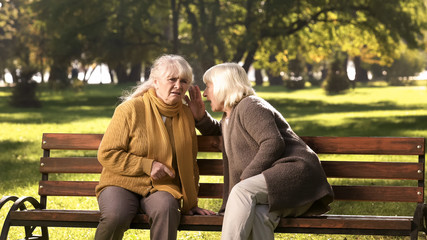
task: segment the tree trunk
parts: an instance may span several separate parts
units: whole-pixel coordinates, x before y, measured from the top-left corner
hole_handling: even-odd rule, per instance
[[[171,0],[172,16],[172,22],[173,40],[173,44],[172,53],[175,53],[175,55],[178,51],[178,43],[179,45],[178,38],[178,24],[179,12],[179,8],[176,3],[176,0]]]
[[[263,77],[260,69],[256,69],[255,72],[255,80],[256,86],[262,86],[263,82]]]
[[[51,66],[50,74],[48,82],[50,87],[53,88],[65,88],[69,86],[71,84],[69,79],[68,78],[67,69],[67,65],[65,64],[59,63],[58,61],[54,61],[54,62]]]
[[[267,72],[267,77],[268,75],[269,82],[271,86],[276,86],[283,85],[283,80],[281,76],[280,75],[278,76],[274,75],[269,72]]]
[[[126,72],[126,68],[120,62],[114,69],[116,73],[118,82],[120,84],[129,82],[128,81],[128,76]]]
[[[368,74],[367,70],[362,67],[361,64],[362,62],[360,56],[358,56],[353,59],[355,67],[355,81],[363,83],[367,83],[369,81]]]
[[[129,75],[129,82],[140,82],[141,79],[142,65],[141,63],[137,63],[132,65],[130,74]]]

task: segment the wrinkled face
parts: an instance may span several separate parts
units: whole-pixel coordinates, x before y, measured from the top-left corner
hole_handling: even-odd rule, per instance
[[[210,106],[211,104],[212,111],[217,112],[224,112],[224,110],[223,103],[217,101],[213,93],[213,85],[211,82],[207,82],[209,83],[206,83],[206,87],[204,91],[203,96],[207,98],[208,101],[210,101]]]
[[[176,73],[169,74],[162,77],[154,80],[154,85],[157,97],[163,100],[167,105],[172,105],[177,103],[183,99],[189,87],[189,80],[179,78],[178,74]]]

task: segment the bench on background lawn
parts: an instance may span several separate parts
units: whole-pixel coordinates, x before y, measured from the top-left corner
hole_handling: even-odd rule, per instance
[[[333,187],[336,201],[403,202],[413,203],[413,216],[390,216],[341,214],[326,214],[321,216],[289,218],[282,218],[275,232],[284,233],[346,234],[357,235],[383,235],[410,236],[414,240],[426,232],[426,207],[424,203],[425,165],[425,138],[389,137],[301,137],[321,157],[322,165]],[[0,201],[0,208],[12,200],[13,203],[6,217],[1,234],[0,240],[6,240],[11,226],[24,226],[26,238],[38,239],[33,234],[35,227],[41,227],[41,239],[48,239],[48,227],[63,227],[96,228],[100,217],[99,210],[49,209],[47,198],[51,196],[83,196],[94,197],[97,181],[55,181],[48,178],[52,174],[72,173],[77,174],[100,174],[102,167],[95,157],[79,157],[78,150],[94,150],[92,156],[96,156],[96,152],[102,138],[103,134],[74,134],[44,133],[42,141],[43,156],[40,160],[41,179],[38,190],[40,201],[32,197],[5,196]],[[223,216],[189,216],[183,215],[179,230],[221,231]],[[222,159],[198,159],[200,175],[222,176]],[[221,152],[221,138],[216,136],[198,136],[199,152]],[[222,183],[200,183],[199,198],[222,199]],[[131,229],[149,229],[148,216],[139,213],[131,225]],[[360,155],[361,160],[349,161],[348,155]],[[73,150],[74,157],[62,155],[63,150]],[[380,155],[381,160],[370,160],[368,155]],[[403,155],[404,161],[395,162],[397,156]],[[342,180],[343,184],[336,186],[334,179]],[[360,180],[369,182],[361,185]],[[333,158],[333,160],[323,159],[324,157]],[[28,204],[33,206],[27,209]],[[383,179],[378,183],[377,179]],[[387,160],[394,157],[394,160]]]

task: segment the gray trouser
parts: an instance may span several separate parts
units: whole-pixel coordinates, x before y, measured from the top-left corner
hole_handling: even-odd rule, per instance
[[[179,202],[169,192],[159,191],[154,193],[144,198],[137,194],[120,187],[110,186],[103,190],[98,198],[98,202],[101,214],[100,222],[97,228],[95,236],[96,240],[110,240],[122,239],[125,231],[130,228],[130,223],[138,212],[142,211],[149,216],[150,226],[150,239],[160,240],[177,239],[177,231],[180,220]]]
[[[274,230],[278,225],[281,216],[299,216],[308,210],[312,204],[311,203],[297,208],[289,208],[277,211],[269,212],[268,199],[268,191],[266,182],[263,174],[260,174],[241,181],[233,187],[229,196],[226,206],[222,229],[222,240],[243,240],[252,239],[256,240],[260,239],[267,240],[274,240]]]

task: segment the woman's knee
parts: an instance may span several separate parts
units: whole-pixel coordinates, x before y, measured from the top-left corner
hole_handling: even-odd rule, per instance
[[[125,229],[129,228],[130,223],[137,213],[139,206],[139,200],[136,194],[122,188],[118,187],[108,187],[101,193],[98,200],[101,214],[100,222],[102,223],[102,226],[107,226],[113,229],[119,228],[120,229]]]
[[[149,208],[147,212],[150,216],[152,218],[160,217],[164,216],[168,216],[173,218],[180,217],[179,204],[178,200],[177,200],[170,194],[166,192],[156,192],[155,200],[156,204],[150,204]]]
[[[130,214],[122,212],[103,212],[101,215],[100,222],[112,228],[120,228],[125,229],[129,228],[129,226],[132,220],[135,216],[135,214]]]

